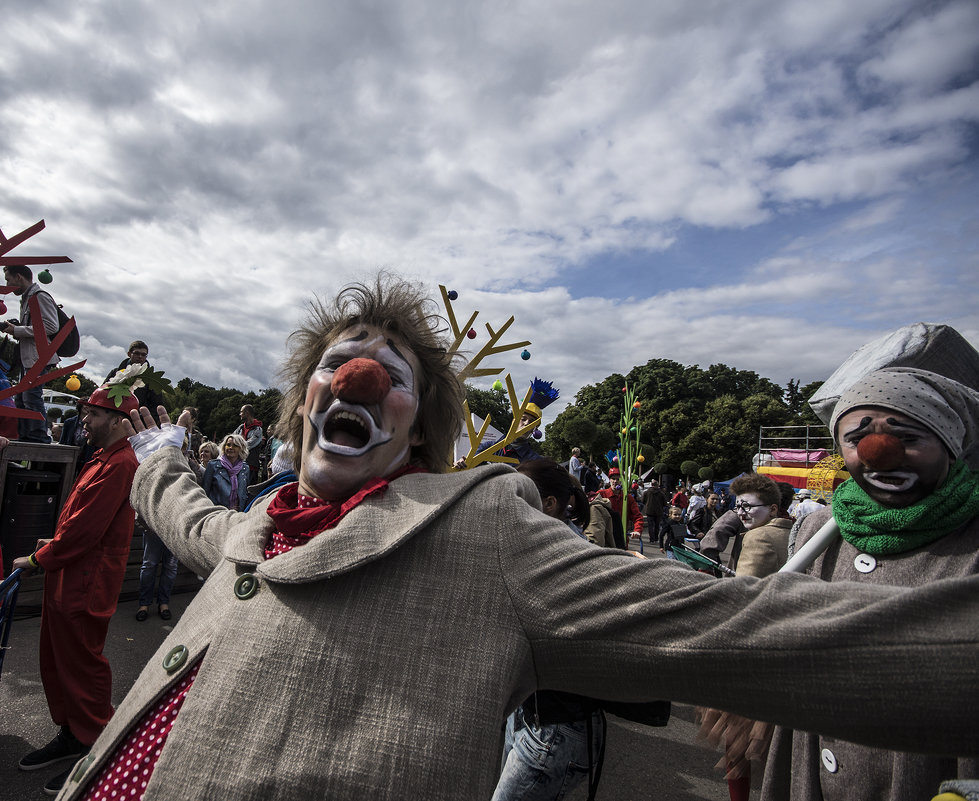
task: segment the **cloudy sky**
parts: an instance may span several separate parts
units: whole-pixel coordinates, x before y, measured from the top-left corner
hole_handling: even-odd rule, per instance
[[[274,385],[286,338],[310,293],[326,294],[381,267],[458,291],[457,314],[498,325],[514,314],[513,338],[532,340],[531,360],[503,359],[519,386],[537,374],[553,380],[568,401],[580,387],[658,356],[703,366],[719,361],[778,381],[823,379],[860,344],[911,321],[948,322],[979,346],[979,5],[973,0],[914,2],[907,0],[623,0],[496,2],[237,0],[146,2],[135,0],[6,0],[0,57],[0,227],[8,237],[43,218],[48,228],[11,255],[67,254],[74,264],[53,267],[52,293],[79,320],[86,374],[99,381],[135,337],[149,341],[153,364],[171,376],[253,391]]]

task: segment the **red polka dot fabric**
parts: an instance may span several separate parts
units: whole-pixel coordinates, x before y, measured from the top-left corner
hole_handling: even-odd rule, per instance
[[[117,750],[113,758],[101,770],[84,796],[85,801],[138,801],[144,797],[147,785],[178,713],[195,678],[200,666],[199,662],[148,712]]]
[[[270,559],[276,556],[287,552],[293,548],[303,545],[319,533],[315,531],[299,532],[293,535],[283,533],[277,530],[272,535],[265,549],[265,558]],[[297,508],[306,510],[319,508],[326,510],[334,505],[323,500],[298,493],[296,502]]]

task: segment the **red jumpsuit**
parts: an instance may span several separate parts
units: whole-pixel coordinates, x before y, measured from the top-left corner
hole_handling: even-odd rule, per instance
[[[82,469],[61,512],[54,539],[36,552],[36,559],[45,572],[40,640],[40,674],[54,724],[68,727],[74,736],[85,745],[93,743],[112,715],[110,666],[102,652],[110,619],[115,611],[129,555],[135,516],[128,499],[138,462],[126,437],[99,451]]]
[[[627,510],[628,523],[634,533],[641,536],[643,526],[643,520],[639,510],[638,504],[631,494],[626,494],[628,501],[628,512]],[[623,493],[620,487],[620,490],[607,489],[598,491],[598,494],[609,499],[614,513],[621,519]]]

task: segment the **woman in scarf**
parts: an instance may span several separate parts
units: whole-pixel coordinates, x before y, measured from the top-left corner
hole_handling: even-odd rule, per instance
[[[237,434],[229,434],[222,440],[220,457],[207,463],[203,481],[203,488],[209,499],[215,504],[224,506],[232,510],[243,511],[247,501],[247,488],[249,481],[249,468],[246,461],[248,448],[244,438]]]

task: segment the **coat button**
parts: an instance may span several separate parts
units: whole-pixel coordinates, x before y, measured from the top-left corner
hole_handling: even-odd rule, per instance
[[[854,565],[857,571],[863,573],[870,573],[876,568],[877,564],[875,557],[869,554],[861,553],[854,559]]]
[[[821,752],[821,760],[824,768],[831,773],[836,773],[838,769],[838,764],[835,756],[831,750],[823,748]]]
[[[237,578],[234,584],[234,593],[237,598],[241,600],[245,600],[254,596],[258,589],[258,579],[251,573],[244,573]]]
[[[172,648],[164,658],[163,663],[163,667],[169,673],[173,673],[180,669],[187,661],[189,654],[188,649],[183,645],[179,645]]]

